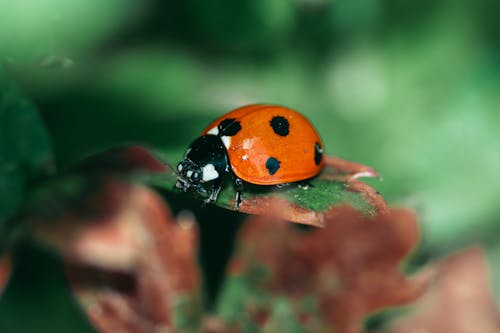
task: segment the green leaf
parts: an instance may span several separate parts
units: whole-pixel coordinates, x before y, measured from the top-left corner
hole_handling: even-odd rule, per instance
[[[306,182],[305,186],[293,183],[287,186],[279,188],[275,186],[255,186],[245,183],[238,211],[251,214],[273,214],[283,219],[295,222],[317,226],[323,226],[326,215],[339,208],[347,205],[352,207],[368,216],[374,216],[380,213],[387,213],[387,207],[385,201],[376,190],[357,179],[361,177],[374,177],[379,176],[372,168],[356,163],[333,157],[326,156],[324,168],[319,176]],[[136,146],[129,146],[106,151],[88,158],[80,163],[77,169],[91,171],[122,173],[133,180],[155,186],[170,192],[178,192],[175,186],[177,179],[174,169],[165,162],[165,157],[159,152]],[[221,191],[215,204],[221,207],[233,210],[235,207],[236,191],[233,185],[228,182]]]
[[[200,320],[203,316],[203,310],[200,299],[197,295],[193,295],[193,293],[186,293],[184,294],[180,294],[176,296],[173,302],[174,303],[172,311],[173,311],[173,326],[179,331],[188,333],[193,332],[199,332]]]
[[[267,202],[271,202],[276,201],[277,204],[286,204],[288,211],[292,213],[297,222],[303,222],[307,224],[315,224],[315,222],[308,223],[302,220],[303,213],[311,212],[320,213],[325,212],[335,206],[350,205],[370,215],[376,215],[376,208],[364,199],[362,192],[354,192],[349,190],[349,184],[345,182],[327,180],[320,177],[310,180],[306,187],[298,186],[293,184],[286,188],[282,189],[276,189],[270,193],[262,192],[252,192],[248,191],[243,193],[243,200],[239,210],[245,211],[249,213],[264,213],[269,212]],[[236,193],[233,187],[227,186],[221,193],[218,200],[217,205],[229,209],[233,209]],[[318,214],[317,218],[321,218]]]
[[[383,198],[376,190],[357,179],[361,177],[375,177],[379,175],[371,168],[357,163],[346,161],[338,158],[326,156],[325,161],[325,167],[319,176],[308,181],[306,186],[301,186],[293,183],[280,189],[274,186],[251,186],[247,184],[243,190],[240,204],[238,210],[245,213],[254,214],[273,214],[289,221],[323,227],[326,214],[330,213],[334,210],[347,205],[351,206],[369,216],[374,216],[379,213],[387,213],[387,207]],[[175,186],[176,179],[171,167],[170,170],[162,175],[152,175],[147,182],[168,191],[176,191]],[[230,184],[225,184],[215,204],[226,209],[235,209],[236,189]]]
[[[0,71],[0,227],[9,218],[13,216],[21,205],[26,188],[30,182],[41,176],[48,175],[53,169],[51,148],[48,136],[41,119],[36,109]]]
[[[40,327],[44,327],[43,331],[54,333],[63,333],[67,332],[78,333],[98,333],[90,324],[75,302],[74,298],[69,292],[69,287],[63,264],[59,256],[45,247],[29,242],[23,242],[16,250],[12,257],[12,267],[9,280],[0,298],[0,332],[40,332]],[[0,260],[0,276],[2,273],[2,260]]]
[[[243,276],[232,276],[227,279],[217,304],[216,314],[220,318],[227,324],[230,329],[239,329],[243,332],[309,332],[305,323],[300,321],[306,320],[310,317],[320,317],[320,308],[317,299],[311,296],[300,297],[294,300],[288,297],[275,295],[266,292],[263,287],[263,283],[258,282],[250,276],[247,275]],[[327,331],[325,324],[318,321],[316,328],[321,328],[325,331]],[[269,270],[265,267],[260,267],[264,270]]]

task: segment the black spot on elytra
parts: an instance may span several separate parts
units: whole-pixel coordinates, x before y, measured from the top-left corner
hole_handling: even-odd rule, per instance
[[[323,152],[322,148],[320,144],[316,142],[314,152],[315,152],[314,157],[315,164],[318,165],[321,163]]]
[[[275,133],[281,136],[287,136],[289,133],[289,123],[287,119],[282,116],[274,116],[270,122],[270,124],[272,128]]]
[[[237,134],[242,128],[240,122],[233,118],[229,118],[221,121],[218,126],[219,132],[219,136],[233,136]]]
[[[267,161],[266,162],[266,168],[267,168],[270,175],[274,175],[278,170],[280,167],[280,163],[277,159],[273,157],[269,157]]]

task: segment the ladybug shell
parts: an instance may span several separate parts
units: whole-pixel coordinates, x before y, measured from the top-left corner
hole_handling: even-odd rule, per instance
[[[250,183],[260,185],[274,185],[305,180],[319,174],[324,164],[323,157],[322,141],[310,122],[302,114],[282,106],[258,104],[241,107],[234,110],[215,120],[203,131],[202,135],[218,135],[224,141],[233,173],[239,178]]]

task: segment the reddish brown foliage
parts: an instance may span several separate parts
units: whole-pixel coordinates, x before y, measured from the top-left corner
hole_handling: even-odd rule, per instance
[[[69,276],[76,295],[92,322],[100,332],[136,333],[166,331],[173,332],[239,332],[243,330],[259,330],[263,332],[285,332],[303,329],[313,332],[329,332],[352,333],[361,332],[362,321],[376,310],[411,303],[426,291],[431,275],[436,278],[433,286],[418,303],[413,314],[396,322],[388,329],[393,333],[420,331],[430,332],[483,333],[500,332],[500,315],[488,288],[486,264],[479,250],[472,250],[435,264],[416,277],[408,278],[400,271],[401,262],[416,245],[420,236],[415,214],[403,209],[388,209],[382,197],[373,188],[355,179],[362,176],[377,176],[373,169],[335,158],[327,158],[327,168],[321,178],[345,183],[345,190],[360,193],[363,200],[375,208],[376,214],[370,216],[349,206],[339,205],[322,212],[308,210],[277,196],[251,197],[243,201],[240,210],[267,215],[252,217],[244,227],[237,241],[237,250],[230,263],[226,284],[238,287],[221,295],[219,317],[207,317],[201,306],[200,276],[196,262],[197,237],[192,218],[184,214],[175,221],[159,196],[146,188],[114,180],[113,175],[135,171],[165,171],[164,167],[144,149],[132,147],[107,154],[91,161],[80,170],[92,171],[97,186],[86,186],[64,210],[56,210],[58,214],[36,214],[31,220],[32,229],[39,238],[58,248],[66,260]],[[325,225],[324,229],[299,230],[295,225],[284,222],[283,217],[317,225]],[[10,266],[4,258],[0,263],[0,291],[9,274]]]
[[[171,330],[174,326],[173,312],[180,301],[187,301],[194,316],[201,314],[199,287],[200,279],[196,261],[197,239],[193,221],[186,217],[176,222],[172,217],[159,197],[146,188],[110,181],[106,186],[108,197],[107,201],[115,200],[113,211],[101,216],[95,214],[89,219],[69,213],[57,223],[39,225],[38,233],[42,238],[59,247],[66,258],[68,272],[76,294],[92,321],[101,332],[150,332],[160,328]]]
[[[318,300],[322,317],[338,332],[359,332],[364,317],[381,308],[409,303],[417,298],[423,292],[426,278],[412,279],[406,278],[399,269],[402,260],[417,244],[419,232],[414,214],[406,210],[393,210],[390,215],[381,215],[374,219],[367,218],[350,207],[345,207],[329,215],[325,228],[308,231],[301,231],[286,223],[276,223],[266,218],[254,218],[247,223],[240,236],[239,248],[230,265],[229,274],[233,277],[251,275],[262,266],[272,274],[258,286],[275,296],[284,295],[293,300],[312,295]],[[308,320],[297,314],[298,321]],[[260,311],[267,312],[272,310],[264,308]]]
[[[315,180],[323,180],[335,187],[335,193],[328,195],[328,190],[318,190],[311,186],[309,192],[316,192],[316,198],[307,197],[303,200],[301,191],[295,194],[295,200],[271,193],[266,195],[244,192],[241,203],[238,210],[243,213],[268,215],[269,210],[278,206],[281,208],[276,210],[280,218],[290,221],[317,226],[323,226],[328,212],[350,203],[348,198],[340,199],[343,193],[351,192],[360,197],[368,205],[362,209],[369,210],[372,215],[381,214],[386,214],[388,210],[385,200],[373,188],[357,179],[363,177],[378,177],[377,172],[372,168],[353,162],[330,156],[325,156],[325,166],[320,175],[310,182],[314,185]],[[81,172],[105,175],[116,174],[138,173],[142,172],[162,174],[160,177],[156,177],[157,185],[169,191],[174,190],[176,181],[175,173],[171,167],[157,159],[151,152],[139,146],[132,146],[112,149],[88,158],[80,163],[75,169]],[[227,186],[222,192],[229,191],[229,196],[220,195],[216,204],[225,208],[234,209],[236,194],[231,186]],[[323,202],[324,207],[319,210],[300,205],[301,201],[315,201]],[[338,188],[338,184],[342,184],[342,188]]]
[[[339,203],[332,201],[329,209],[323,210],[316,210],[305,208],[294,202],[275,194],[271,194],[263,196],[251,196],[244,194],[243,199],[239,207],[239,211],[251,214],[268,215],[270,211],[281,219],[308,225],[323,227],[329,214],[345,205],[350,202],[343,202]],[[334,182],[342,182],[346,187],[342,190],[359,194],[363,200],[371,206],[374,211],[374,215],[388,214],[389,210],[383,197],[374,189],[365,183],[356,179],[363,177],[378,177],[378,173],[373,169],[367,166],[357,163],[330,156],[325,156],[325,167],[318,179]],[[230,209],[234,206],[234,200],[226,203],[222,202],[217,204]],[[309,191],[316,191],[312,187]]]
[[[480,249],[473,248],[441,260],[426,269],[435,273],[436,278],[431,288],[426,292],[425,296],[416,303],[413,311],[407,316],[395,322],[388,331],[392,333],[422,332],[437,333],[496,333],[500,332],[500,312],[493,298],[489,285],[489,273],[484,255]]]
[[[329,156],[325,156],[325,169],[322,176],[326,179],[337,180],[351,181],[363,177],[379,177],[378,173],[372,168],[358,163],[345,160],[337,157]]]
[[[4,288],[7,283],[11,273],[11,267],[9,258],[6,256],[0,258],[0,295]]]
[[[368,203],[374,207],[377,215],[385,215],[390,213],[390,210],[384,198],[373,188],[367,184],[361,181],[357,180],[351,180],[346,188],[348,191],[360,193],[363,199]]]
[[[260,196],[252,197],[243,199],[238,210],[249,214],[264,215],[268,214],[272,212],[278,215],[276,218],[298,223],[315,226],[323,226],[324,222],[324,213],[311,210],[301,207],[286,199],[270,195],[265,197]]]
[[[170,171],[169,167],[164,163],[161,162],[149,152],[146,148],[139,146],[128,146],[124,147],[110,149],[95,155],[93,155],[79,162],[75,169],[79,171],[84,171],[85,173],[96,172],[127,173],[140,171],[157,172],[165,172]]]
[[[324,227],[328,219],[328,215],[334,212],[338,209],[342,209],[342,206],[332,205],[329,210],[323,211],[316,211],[302,207],[284,198],[278,196],[270,195],[268,196],[257,196],[244,199],[239,207],[239,211],[250,214],[263,215],[269,214],[269,212],[273,212],[277,218],[297,223],[319,227]],[[360,181],[353,180],[347,183],[346,190],[349,191],[359,193],[364,200],[373,207],[375,211],[375,215],[384,215],[389,213],[389,209],[383,197],[377,193],[375,189]]]

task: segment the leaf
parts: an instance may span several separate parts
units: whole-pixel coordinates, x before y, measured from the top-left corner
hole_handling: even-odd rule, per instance
[[[471,248],[438,261],[426,269],[431,274],[435,275],[435,281],[425,294],[414,306],[410,314],[393,322],[386,331],[391,333],[418,332],[491,333],[500,332],[500,311],[494,299],[489,280],[490,272],[483,251],[479,248]]]
[[[11,266],[9,257],[3,256],[5,257],[0,257],[0,296],[9,279],[11,272]]]
[[[102,152],[89,156],[73,166],[72,171],[75,172],[88,174],[127,174],[143,172],[162,172],[167,173],[172,171],[167,165],[163,163],[144,147],[136,145],[127,146],[111,148]]]
[[[9,281],[0,298],[0,332],[35,332],[42,331],[56,333],[72,332],[77,333],[86,333],[95,332],[76,303],[70,291],[61,260],[57,255],[46,248],[33,243],[32,239],[24,239],[25,241],[19,242],[11,253],[11,269]]]
[[[309,181],[309,185],[305,187],[295,184],[279,189],[275,187],[246,187],[243,192],[239,211],[251,214],[268,214],[273,207],[279,207],[279,217],[290,221],[318,226],[324,226],[325,216],[332,211],[347,204],[353,207],[369,216],[374,216],[378,214],[386,214],[388,210],[386,202],[378,192],[368,185],[357,179],[361,177],[378,177],[376,171],[369,167],[356,163],[333,157],[326,156],[325,161],[325,168],[319,176]],[[94,155],[80,162],[75,169],[81,172],[114,173],[119,173],[146,184],[155,186],[168,191],[179,191],[174,187],[177,180],[174,170],[157,151],[148,149],[138,146],[127,146],[108,150],[99,154]],[[215,204],[221,207],[234,210],[236,194],[234,187],[226,183]]]
[[[2,228],[6,220],[14,215],[21,205],[28,184],[39,177],[50,174],[53,169],[51,147],[47,133],[35,107],[13,86],[0,70],[0,228]]]
[[[377,177],[378,175],[372,168],[356,163],[333,157],[326,156],[325,167],[319,176],[309,181],[307,186],[300,186],[293,184],[279,189],[273,186],[265,187],[245,187],[242,194],[242,200],[238,210],[245,213],[254,214],[268,214],[272,210],[282,218],[289,221],[317,226],[324,226],[326,216],[333,211],[345,205],[349,205],[369,216],[374,216],[378,214],[387,214],[388,210],[386,202],[378,192],[366,184],[356,179],[363,177]],[[235,206],[236,191],[229,183],[222,190],[215,204],[221,207],[232,210]],[[176,180],[172,170],[169,175],[165,175],[161,178],[152,176],[147,182],[169,191],[174,191]]]
[[[325,216],[325,229],[300,230],[289,223],[277,223],[273,218],[255,217],[246,223],[240,235],[237,249],[229,265],[228,276],[217,304],[217,314],[226,322],[228,331],[238,330],[245,331],[256,322],[261,332],[270,332],[284,324],[280,311],[286,311],[288,324],[295,325],[292,331],[323,332],[360,332],[364,318],[375,311],[392,306],[397,306],[414,301],[425,289],[428,277],[406,278],[399,268],[402,260],[417,244],[419,233],[415,215],[407,210],[399,209],[391,210],[390,214],[369,218],[352,207],[345,206]]]
[[[84,159],[65,172],[40,184],[29,192],[19,220],[28,220],[31,228],[43,232],[47,231],[47,235],[54,238],[48,241],[55,243],[68,241],[68,233],[75,232],[75,228],[79,227],[79,223],[110,216],[123,209],[124,200],[128,197],[131,186],[130,181],[143,174],[163,173],[167,168],[145,149],[139,146],[129,146],[110,149]],[[67,229],[60,229],[55,228],[62,219],[71,219]],[[58,244],[62,249],[66,244]],[[53,233],[58,230],[60,234]]]
[[[266,332],[282,331],[301,332],[306,328],[315,331],[330,331],[331,327],[356,327],[367,313],[383,306],[398,304],[414,297],[420,290],[422,283],[407,281],[397,270],[398,261],[415,245],[418,235],[414,216],[408,213],[379,214],[374,217],[352,206],[341,206],[323,212],[326,228],[306,234],[281,221],[280,206],[270,207],[276,216],[255,218],[257,229],[249,227],[242,237],[242,248],[248,270],[238,271],[244,261],[237,255],[231,266],[230,276],[218,307],[219,318],[206,318],[201,305],[199,273],[195,261],[194,230],[175,223],[158,197],[144,187],[129,182],[136,179],[148,182],[161,180],[166,184],[175,180],[175,174],[151,155],[148,151],[139,147],[126,147],[108,151],[85,160],[66,175],[44,185],[38,194],[32,196],[27,211],[30,228],[38,238],[58,249],[65,259],[75,292],[93,324],[101,331],[147,332],[156,327],[167,330],[194,331],[202,330],[220,332],[237,323],[249,328]],[[345,168],[328,169],[320,179],[325,182],[348,182],[349,186],[363,183],[353,179],[372,170],[335,159],[328,161],[329,168],[337,162]],[[361,250],[351,251],[352,268],[349,260],[332,264],[331,260],[353,245],[358,244]],[[353,280],[357,269],[376,279],[370,282]],[[384,292],[385,299],[373,301],[372,289]],[[306,274],[295,274],[296,261]],[[263,246],[263,250],[252,254],[255,244]],[[296,285],[304,286],[297,297]],[[342,282],[347,284],[340,289],[336,288]],[[389,280],[390,288],[382,283]],[[302,266],[301,260],[306,260],[306,267]],[[317,282],[310,277],[321,277]],[[327,244],[324,249],[317,244]],[[303,244],[301,248],[292,244]],[[280,274],[272,278],[273,272]]]
[[[163,175],[166,167],[149,153],[145,148],[138,146],[120,147],[107,150],[84,159],[65,172],[40,184],[29,192],[20,219],[32,219],[37,216],[35,225],[46,223],[50,225],[65,217],[70,211],[74,216],[91,218],[113,214],[120,206],[123,201],[123,196],[127,196],[127,191],[120,193],[121,189],[111,185],[113,181],[121,180],[130,182],[142,175],[159,173]],[[59,239],[65,240],[64,236]]]
[[[95,192],[84,192],[81,198],[87,205],[75,210],[70,209],[51,222],[35,217],[31,221],[32,230],[39,239],[59,250],[65,259],[69,275],[75,294],[92,322],[100,332],[151,332],[153,328],[171,331],[195,332],[201,324],[203,312],[201,302],[200,277],[196,260],[197,237],[193,219],[188,216],[182,216],[176,221],[158,196],[147,188],[109,179]]]

